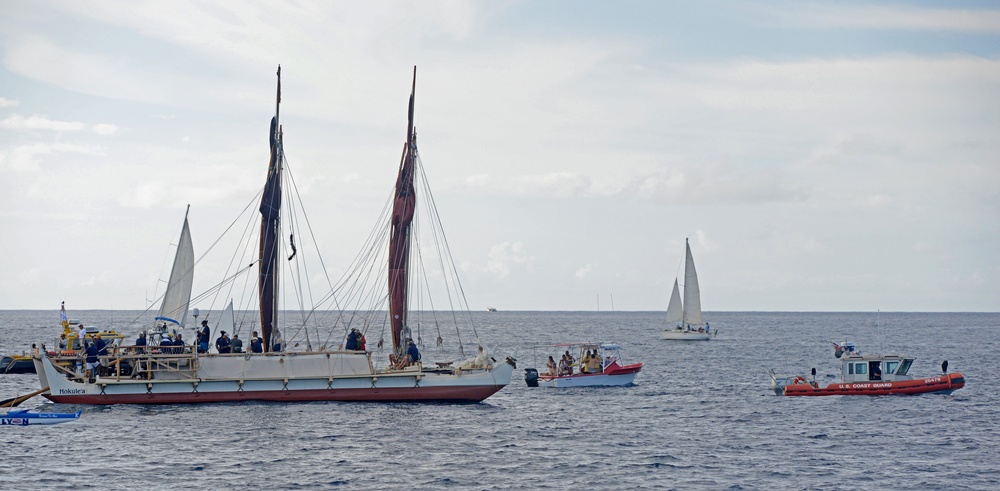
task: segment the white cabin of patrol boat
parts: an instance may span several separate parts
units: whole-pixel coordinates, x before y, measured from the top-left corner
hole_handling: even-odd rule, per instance
[[[844,382],[898,381],[913,379],[907,374],[915,358],[903,355],[864,355],[852,351],[842,356],[842,378]]]

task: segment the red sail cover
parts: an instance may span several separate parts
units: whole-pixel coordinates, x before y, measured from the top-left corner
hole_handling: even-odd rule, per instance
[[[407,138],[397,180],[391,220],[391,232],[389,248],[389,271],[388,275],[391,325],[393,346],[396,353],[401,355],[405,348],[405,340],[400,338],[406,325],[407,311],[407,269],[409,260],[410,232],[416,204],[416,195],[413,183],[414,162],[416,157],[416,145],[413,130],[416,67],[414,67],[413,84],[409,101]]]
[[[279,122],[280,90],[280,65],[277,72],[278,78],[276,112],[271,122],[270,135],[270,157],[267,178],[260,205],[261,220],[259,262],[259,307],[264,350],[270,352],[272,344],[272,334],[275,327],[276,301],[278,293],[277,263],[280,228],[280,210],[282,193],[281,186],[281,174],[283,153],[282,146],[282,137]]]

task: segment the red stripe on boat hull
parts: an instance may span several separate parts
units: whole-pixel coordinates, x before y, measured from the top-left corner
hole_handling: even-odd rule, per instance
[[[794,384],[786,386],[784,390],[784,395],[789,396],[862,395],[909,395],[929,393],[948,393],[963,388],[965,384],[964,376],[958,372],[935,377],[903,381],[883,382],[878,381],[847,383],[834,383],[822,388],[815,387],[807,383]]]
[[[125,404],[166,404],[250,401],[295,402],[328,401],[357,402],[481,402],[504,387],[489,385],[487,386],[383,388],[353,389],[286,390],[278,391],[204,392],[104,395],[59,395],[45,394],[46,398],[56,403],[102,405]]]

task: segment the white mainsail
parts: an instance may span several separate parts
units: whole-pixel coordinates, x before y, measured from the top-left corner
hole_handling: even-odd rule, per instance
[[[185,326],[192,289],[193,280],[194,256],[193,246],[190,233],[186,211],[184,221],[168,283],[159,312],[155,320],[175,324],[181,327]]]
[[[685,275],[683,306],[683,321],[685,326],[703,326],[700,298],[700,292],[697,275],[690,246],[686,238],[686,252]]]
[[[666,318],[665,320],[668,325],[673,325],[678,326],[682,325],[683,317],[681,300],[677,278],[675,281],[669,302],[666,314]]]

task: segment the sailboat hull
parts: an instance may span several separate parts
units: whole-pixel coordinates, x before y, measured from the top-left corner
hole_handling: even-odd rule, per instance
[[[47,358],[36,360],[36,369],[45,374],[41,381],[50,383],[50,391],[44,396],[54,402],[72,404],[111,405],[118,404],[166,404],[256,401],[291,402],[324,401],[369,401],[373,402],[412,401],[480,402],[509,384],[514,367],[506,362],[489,369],[465,370],[429,370],[415,369],[396,371],[357,370],[361,358],[367,366],[367,358],[364,354],[348,355],[341,353],[312,353],[299,355],[293,363],[290,357],[253,355],[205,355],[198,358],[206,372],[180,378],[167,373],[149,380],[108,377],[98,377],[93,384],[70,380],[58,371]],[[278,372],[273,365],[283,359],[297,373]],[[312,368],[330,366],[326,373],[318,373]],[[225,373],[244,373],[249,376],[226,376]],[[263,364],[255,363],[258,357],[267,361]],[[336,361],[323,363],[323,359]]]
[[[673,329],[663,330],[661,337],[662,339],[669,340],[696,341],[707,341],[711,339],[710,333],[694,331],[679,330]]]

